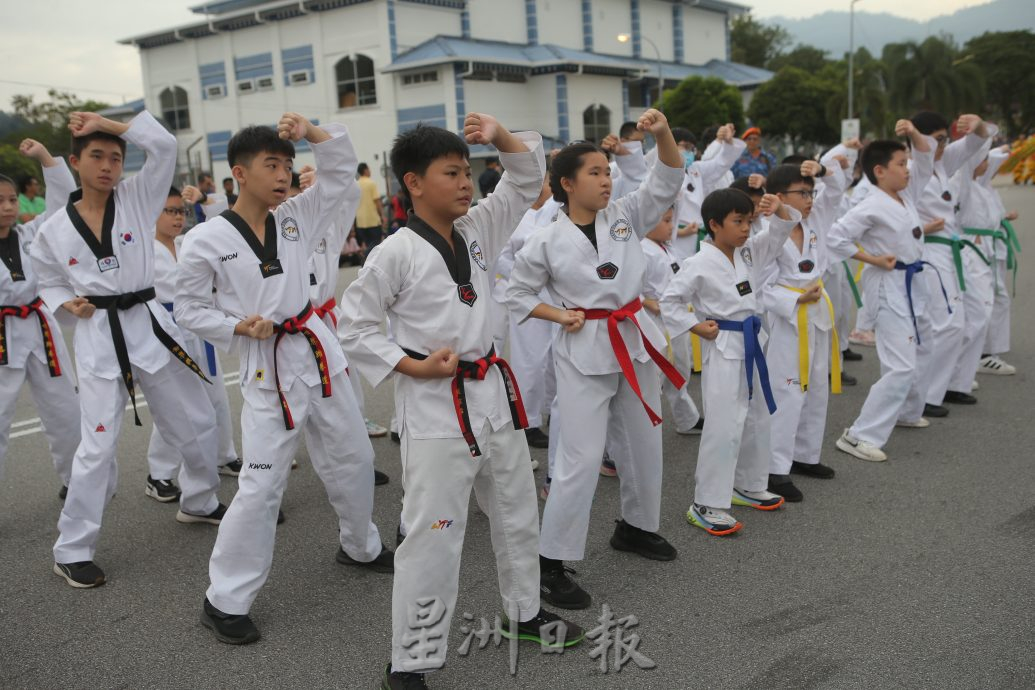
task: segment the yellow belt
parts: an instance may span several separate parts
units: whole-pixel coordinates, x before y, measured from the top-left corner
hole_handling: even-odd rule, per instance
[[[702,354],[700,337],[691,332],[690,336],[692,360],[692,368],[694,372],[700,373],[702,370]],[[692,306],[688,306],[688,309],[692,312],[694,311]]]
[[[808,390],[810,365],[808,341],[808,304],[802,303],[798,305],[797,320],[799,347],[799,377],[800,387],[803,392]],[[841,394],[841,371],[839,338],[834,324],[836,323],[833,305],[820,280],[819,284],[822,290],[822,295],[827,304],[831,321],[831,343],[832,347],[831,362],[831,392],[835,394]],[[801,294],[806,293],[804,289],[781,285],[785,289]]]

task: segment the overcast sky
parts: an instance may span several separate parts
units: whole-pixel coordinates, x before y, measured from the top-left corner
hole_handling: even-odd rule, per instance
[[[199,18],[188,10],[189,5],[198,5],[200,0],[106,0],[94,3],[85,11],[83,0],[22,0],[16,8],[6,7],[0,27],[0,63],[6,67],[0,75],[0,109],[9,110],[11,98],[14,94],[31,93],[44,96],[48,86],[72,91],[81,96],[117,103],[137,98],[143,93],[137,49],[115,43],[119,39],[195,21]],[[919,20],[953,12],[963,7],[985,4],[986,0],[860,0],[857,11],[888,12]],[[754,15],[761,18],[777,15],[792,17],[810,16],[829,10],[848,9],[848,0],[736,0],[753,8]]]

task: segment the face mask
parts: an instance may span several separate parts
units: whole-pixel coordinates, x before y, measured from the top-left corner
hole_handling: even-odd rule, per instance
[[[695,153],[692,151],[683,151],[682,154],[684,162],[684,168],[688,167],[694,162],[695,158]]]

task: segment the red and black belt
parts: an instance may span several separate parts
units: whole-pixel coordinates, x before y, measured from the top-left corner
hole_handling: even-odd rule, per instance
[[[337,305],[335,297],[332,297],[323,304],[313,308],[317,317],[322,319],[326,316],[329,316],[335,329],[337,329],[337,318],[334,310]]]
[[[499,370],[506,388],[507,396],[513,422],[516,429],[525,429],[528,423],[518,383],[509,364],[495,354],[493,347],[487,355],[474,361],[459,361],[451,386],[454,406],[461,432],[473,458],[482,455],[473,432],[470,420],[464,382],[467,379],[484,380],[491,366],[496,366]],[[426,359],[427,355],[403,348],[404,352],[413,359],[420,360]]]
[[[630,386],[643,405],[653,425],[661,424],[662,419],[644,400],[627,346],[619,331],[618,325],[621,321],[628,320],[632,322],[640,333],[642,343],[650,357],[678,390],[685,385],[685,380],[663,354],[657,350],[644,334],[635,316],[643,307],[639,297],[631,302],[616,310],[576,308],[576,310],[583,313],[587,320],[607,319],[607,330],[613,350],[622,372]]]
[[[274,369],[274,378],[283,414],[286,429],[291,430],[295,428],[287,399],[281,387],[279,378],[278,351],[279,345],[285,335],[302,334],[306,338],[315,359],[319,373],[323,398],[329,398],[332,393],[330,376],[326,353],[321,342],[314,332],[305,324],[318,311],[309,302],[298,315],[274,326],[276,334],[273,347]]]
[[[8,352],[5,323],[7,317],[26,319],[34,314],[38,320],[46,353],[47,362],[51,377],[58,377],[62,373],[56,350],[56,346],[52,330],[42,309],[43,301],[41,297],[37,297],[27,305],[14,306],[10,305],[0,305],[0,366],[9,364]]]
[[[130,359],[124,334],[118,312],[129,309],[139,304],[145,305],[156,297],[155,289],[152,287],[134,292],[115,295],[85,296],[86,300],[97,308],[106,310],[117,362],[133,408],[135,425],[142,426],[137,411],[135,397],[135,386]],[[154,334],[161,344],[182,363],[207,383],[212,383],[204,374],[199,366],[181,345],[163,329],[151,309],[147,308]]]

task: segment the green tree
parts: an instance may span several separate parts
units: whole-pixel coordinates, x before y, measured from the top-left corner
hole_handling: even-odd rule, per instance
[[[1035,127],[1035,33],[1029,30],[1004,32],[988,32],[969,41],[965,46],[959,61],[973,61],[981,70],[985,78],[989,105],[994,105],[992,115],[1007,127],[1011,135],[1016,135]]]
[[[828,144],[839,141],[840,132],[831,125],[827,118],[826,105],[836,92],[833,86],[826,80],[794,67],[787,67],[782,69],[768,82],[759,87],[749,106],[749,114],[753,122],[768,135],[776,136],[785,135],[791,139],[795,149],[799,149],[804,143]]]
[[[661,103],[662,109],[673,126],[684,127],[696,133],[700,132],[712,125],[732,122],[739,131],[743,128],[744,122],[743,100],[737,88],[716,77],[691,76],[683,80],[676,88],[665,91]]]
[[[823,50],[799,43],[792,51],[772,57],[764,67],[773,71],[778,71],[784,67],[795,67],[813,74],[820,72],[831,62]]]
[[[853,67],[854,75],[854,117],[859,117],[862,136],[881,138],[889,135],[892,124],[887,89],[887,69],[882,61],[872,56],[866,48],[859,48],[855,54]],[[826,104],[827,118],[831,125],[839,128],[841,120],[849,116],[847,101],[847,76],[848,64],[847,59],[829,63],[817,76],[829,83],[834,90],[834,94]]]
[[[772,60],[782,53],[791,43],[791,35],[782,27],[766,25],[758,22],[749,14],[745,13],[734,18],[730,26],[730,48],[732,61],[757,67],[764,67]]]
[[[53,155],[67,155],[70,151],[70,136],[67,128],[69,113],[76,111],[96,111],[109,107],[107,103],[91,100],[82,100],[74,94],[51,89],[48,93],[49,100],[37,103],[32,95],[17,95],[12,98],[12,105],[15,116],[25,121],[25,127],[8,133],[4,138],[5,142],[16,146],[24,137],[30,137],[43,143]]]
[[[951,41],[940,37],[929,37],[921,43],[911,42],[885,45],[881,58],[887,67],[889,101],[893,110],[907,114],[920,110],[935,110],[950,118],[959,112],[983,109],[985,96],[984,76],[980,67],[972,60],[961,59],[959,52]]]
[[[22,176],[34,176],[42,182],[42,171],[39,164],[18,152],[18,144],[0,143],[0,173],[9,177],[17,182]]]

